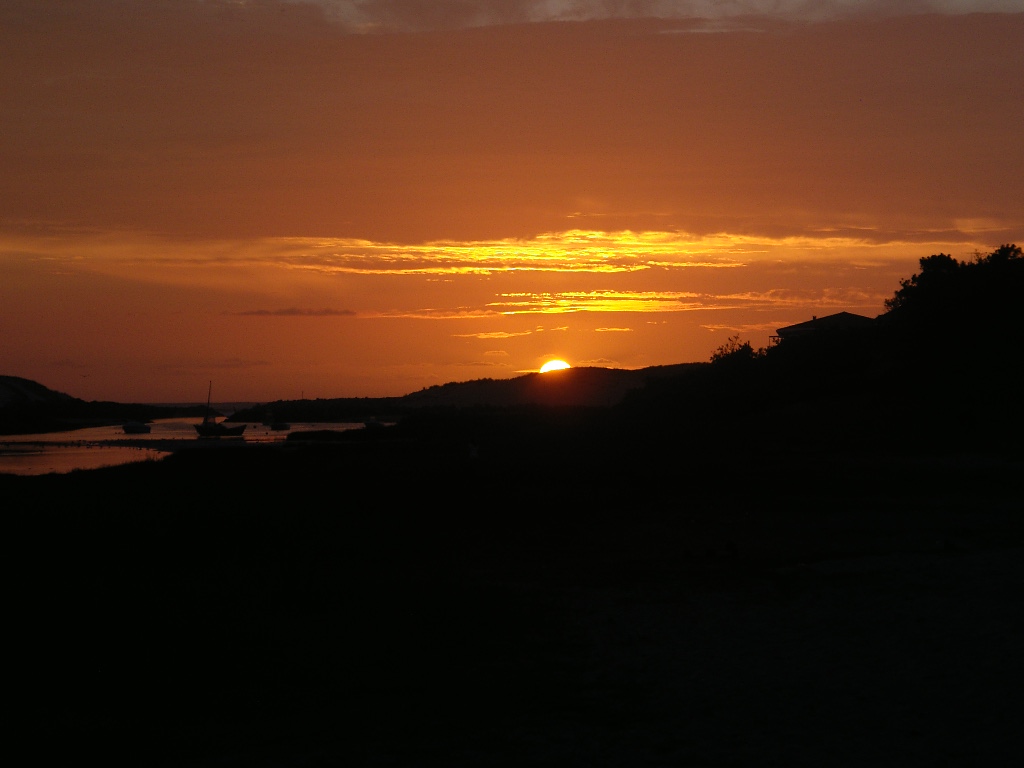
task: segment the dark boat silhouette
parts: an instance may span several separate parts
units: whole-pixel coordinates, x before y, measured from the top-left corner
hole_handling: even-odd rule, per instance
[[[269,427],[271,431],[287,431],[291,429],[291,425],[289,423],[279,420],[275,420],[271,411],[268,410],[265,420],[263,421],[263,425]]]
[[[211,410],[212,380],[208,392],[208,399],[206,412],[201,423],[194,426],[200,438],[238,437],[244,433],[247,425],[243,424],[230,426],[216,421]]]

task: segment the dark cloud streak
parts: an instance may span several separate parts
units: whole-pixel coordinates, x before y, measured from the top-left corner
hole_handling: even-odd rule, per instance
[[[241,316],[282,317],[348,317],[355,316],[357,312],[350,310],[317,309],[287,308],[271,310],[263,309],[239,312],[235,314]]]

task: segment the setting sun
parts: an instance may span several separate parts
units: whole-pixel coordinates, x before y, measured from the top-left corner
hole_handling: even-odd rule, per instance
[[[551,371],[569,369],[571,366],[566,362],[562,360],[551,360],[543,365],[540,369],[540,373],[546,373]]]

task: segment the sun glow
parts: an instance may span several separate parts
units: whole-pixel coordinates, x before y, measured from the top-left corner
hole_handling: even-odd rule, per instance
[[[556,359],[546,362],[540,369],[540,373],[546,373],[551,371],[569,369],[571,366],[565,361]]]

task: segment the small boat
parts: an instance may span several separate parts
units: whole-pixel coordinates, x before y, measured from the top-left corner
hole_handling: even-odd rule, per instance
[[[201,423],[194,425],[197,432],[200,438],[238,437],[242,435],[246,428],[245,424],[229,426],[216,420],[212,413],[210,405],[210,398],[212,394],[212,382],[211,380],[208,395],[208,399],[206,412]]]
[[[268,427],[272,431],[287,431],[291,429],[291,425],[286,422],[274,419],[272,413],[269,409],[267,412],[266,418],[263,422],[263,425]]]
[[[151,428],[150,425],[142,422],[134,421],[123,423],[122,429],[125,434],[147,434],[151,432]]]
[[[208,420],[204,418],[204,422],[195,426],[198,435],[202,438],[237,437],[243,434],[247,425],[244,424],[240,425],[230,426],[214,421],[212,418]]]

